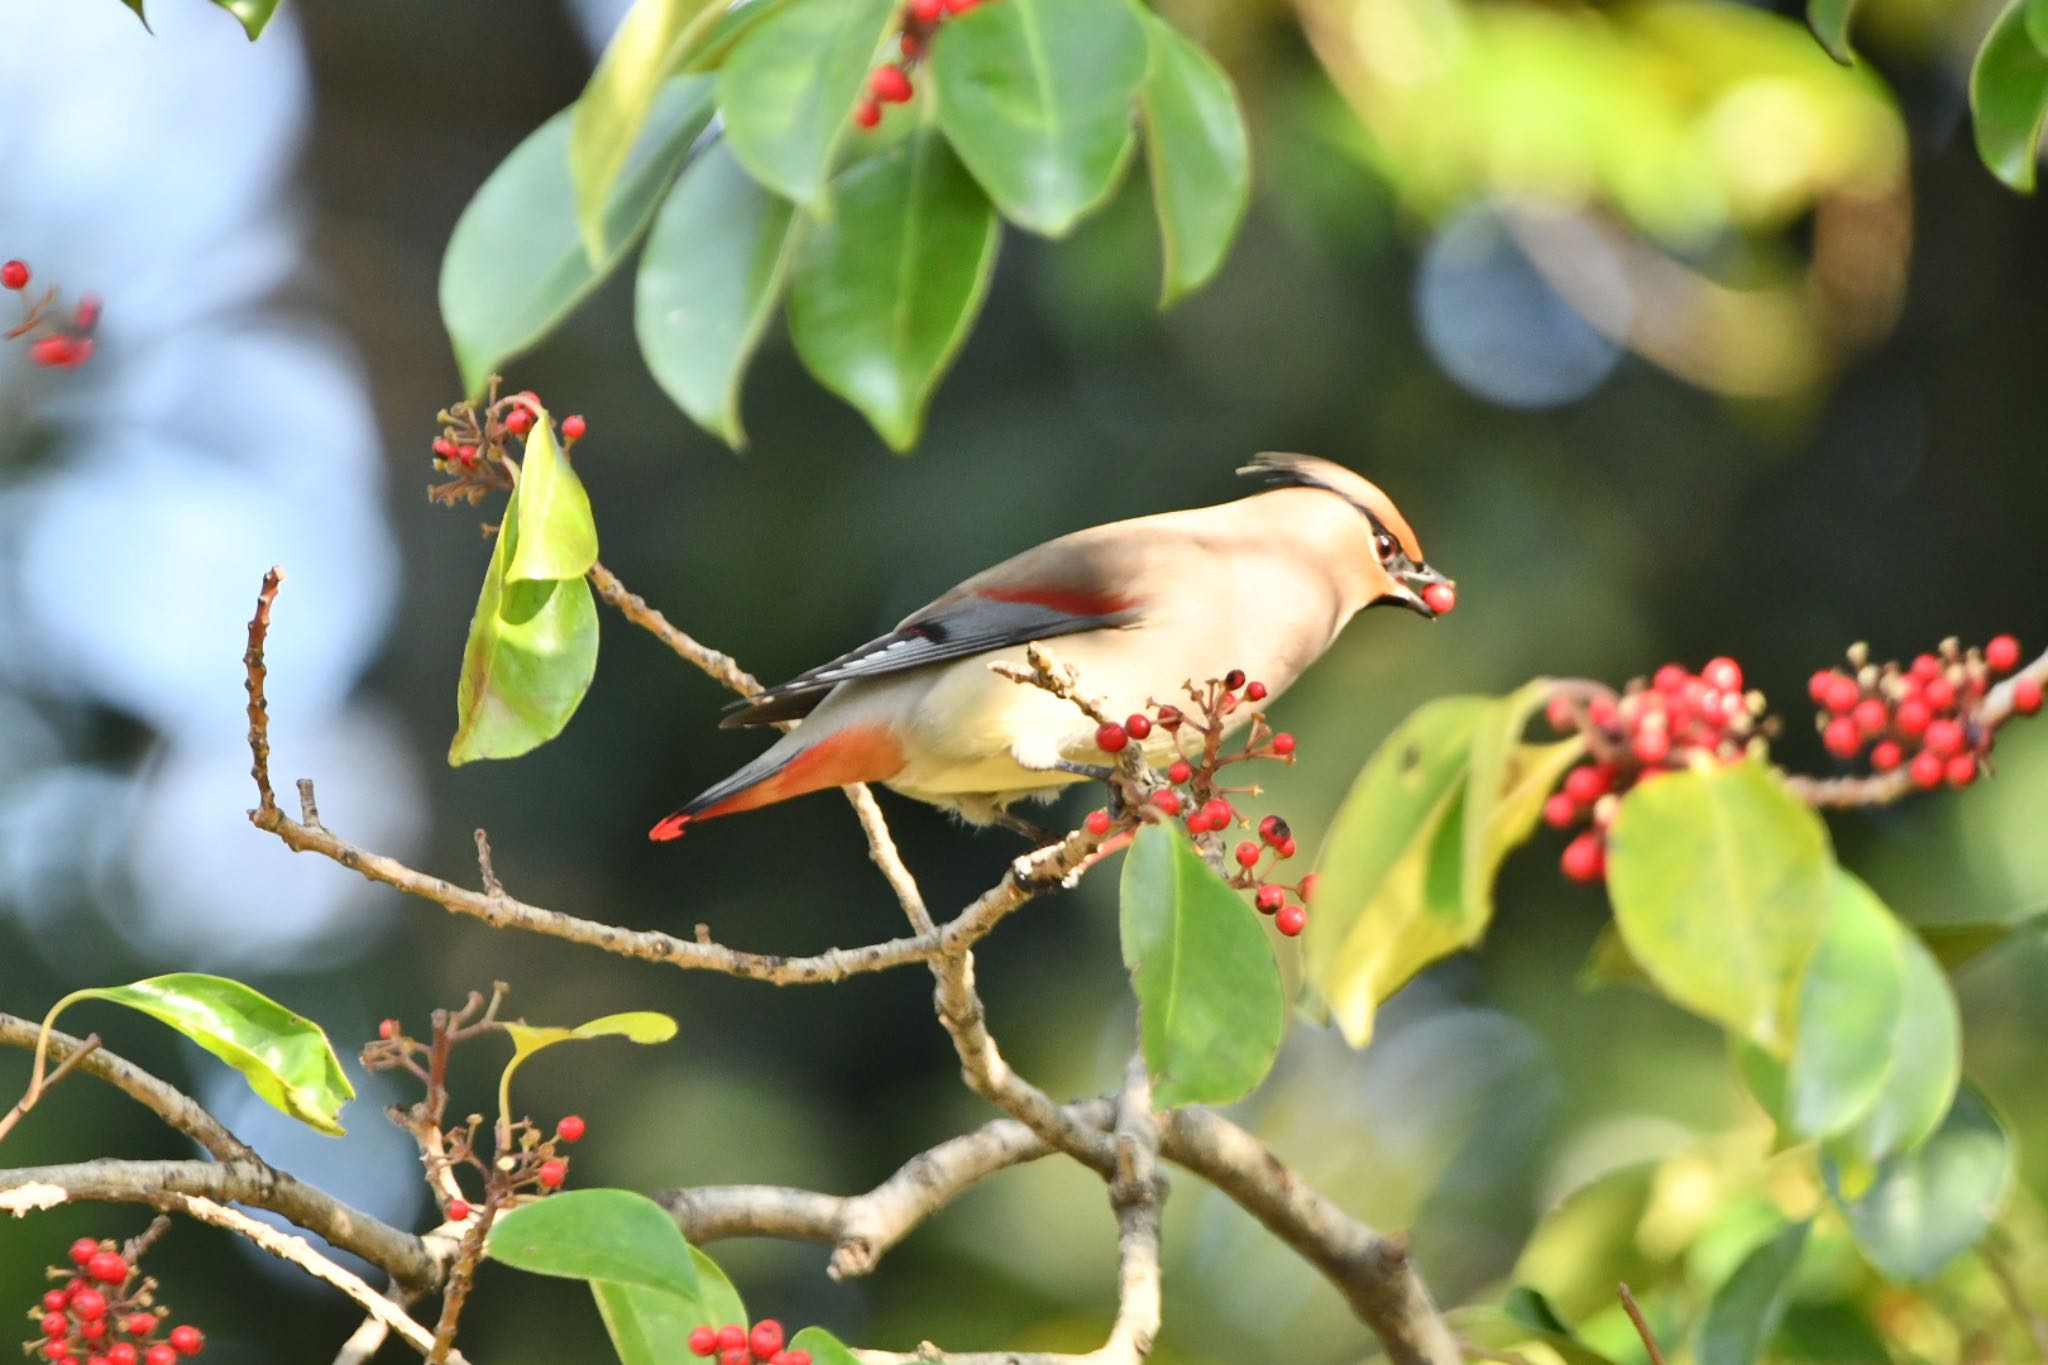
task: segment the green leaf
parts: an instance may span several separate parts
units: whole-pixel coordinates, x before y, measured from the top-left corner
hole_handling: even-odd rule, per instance
[[[2048,907],[2032,905],[1974,918],[1913,919],[1909,927],[1921,936],[1942,966],[1952,972],[2019,935],[2034,933],[2048,926]]]
[[[797,239],[792,204],[759,186],[722,143],[708,148],[671,193],[654,222],[636,279],[635,326],[640,348],[656,380],[686,414],[736,449],[745,444],[738,406],[743,377],[784,287]]]
[[[509,1089],[513,1075],[533,1054],[559,1043],[605,1037],[622,1037],[645,1046],[665,1042],[675,1037],[677,1026],[673,1017],[654,1011],[633,1011],[604,1016],[573,1028],[507,1023],[500,1024],[513,1042],[515,1052],[501,1074],[499,1094],[501,1116],[510,1123]]]
[[[575,194],[576,220],[588,263],[601,270],[606,266],[610,245],[609,201],[615,185],[667,79],[674,74],[696,41],[710,29],[725,9],[713,0],[635,0],[606,48],[592,76],[573,108],[567,155]]]
[[[509,501],[465,646],[458,688],[458,728],[448,755],[452,766],[484,758],[508,758],[522,754],[559,734],[577,709],[594,675],[598,646],[598,622],[590,587],[581,579],[507,583],[507,566],[517,555],[520,495],[516,489]]]
[[[1120,925],[1123,955],[1140,1005],[1142,1045],[1159,1107],[1228,1103],[1251,1091],[1270,1069],[1282,1038],[1286,1010],[1280,976],[1268,938],[1245,900],[1209,868],[1195,848],[1174,829],[1154,823],[1140,830],[1126,858],[1121,884]]]
[[[968,167],[1008,220],[1047,236],[1061,236],[1109,195],[1132,151],[1131,110],[1147,72],[1148,44],[1144,26],[1125,0],[1004,0],[979,6],[943,25],[933,43],[930,68],[936,86],[938,122]]]
[[[713,1260],[699,1248],[688,1249],[697,1275],[697,1290],[688,1298],[642,1286],[599,1280],[591,1280],[592,1291],[621,1365],[677,1365],[681,1358],[677,1348],[697,1326],[749,1323],[738,1293]]]
[[[851,1351],[831,1333],[820,1327],[812,1326],[801,1330],[789,1343],[789,1349],[809,1351],[814,1365],[858,1365],[858,1361]]]
[[[144,0],[122,0],[125,6],[131,10],[142,24],[146,32],[152,32],[144,8]]]
[[[2037,48],[2048,51],[2048,0],[2025,0],[2024,23],[2027,32]]]
[[[588,496],[566,456],[558,448],[549,418],[542,412],[530,430],[519,469],[518,529],[506,579],[513,583],[580,578],[596,563],[598,548],[596,530]]]
[[[1464,850],[1463,804],[1468,763],[1479,727],[1500,719],[1500,701],[1482,697],[1452,697],[1425,704],[1394,730],[1364,766],[1333,819],[1318,866],[1317,904],[1305,935],[1305,973],[1352,1046],[1363,1047],[1370,1040],[1376,1008],[1425,964],[1469,944],[1485,926],[1470,923],[1458,885]]]
[[[1807,24],[1815,37],[1833,59],[1844,66],[1853,65],[1854,57],[1849,44],[1849,31],[1855,10],[1861,0],[1808,0],[1806,11]]]
[[[1786,790],[1781,779],[1761,761],[1751,760],[1669,774],[1633,788],[1623,799],[1609,833],[1608,881],[1617,926],[1634,959],[1673,1001],[1727,1026],[1779,1057],[1790,1047],[1797,986],[1831,912],[1833,863],[1826,832],[1816,813]]]
[[[835,150],[851,128],[851,113],[862,96],[880,46],[899,20],[896,0],[791,0],[786,6],[749,29],[732,49],[718,75],[718,102],[725,118],[727,137],[737,158],[762,184],[810,209],[821,208]]]
[[[2048,122],[2048,53],[2028,33],[2027,0],[2012,0],[1991,28],[1976,56],[1970,79],[1970,96],[1978,152],[1983,162],[2000,180],[2021,193],[2033,192],[2044,122]]]
[[[1147,160],[1164,249],[1163,308],[1205,283],[1222,264],[1248,210],[1251,186],[1249,139],[1234,88],[1225,72],[1199,46],[1148,11],[1143,11],[1149,43],[1149,65],[1141,92]]]
[[[1795,1138],[1824,1137],[1848,1127],[1874,1107],[1891,1067],[1903,996],[1905,931],[1873,892],[1855,876],[1837,867],[1830,919],[1800,985],[1795,1041],[1784,1075],[1783,1120]]]
[[[637,1193],[617,1188],[562,1191],[517,1207],[497,1217],[486,1239],[486,1254],[501,1263],[531,1273],[640,1287],[691,1300],[700,1288],[692,1252],[670,1215],[655,1201]]]
[[[1513,1360],[1534,1365],[1539,1361],[1547,1365],[1614,1365],[1610,1358],[1590,1348],[1567,1331],[1544,1330],[1527,1322],[1511,1309],[1482,1306],[1469,1306],[1448,1311],[1446,1319],[1461,1343],[1501,1354],[1476,1358]],[[1541,1346],[1541,1352],[1529,1349]]]
[[[1537,824],[1545,799],[1586,749],[1583,737],[1541,745],[1524,744],[1521,739],[1529,717],[1544,705],[1555,684],[1541,678],[1496,701],[1474,729],[1464,810],[1460,867],[1460,899],[1466,923],[1482,931],[1494,913],[1492,890],[1497,871],[1509,852],[1526,840]]]
[[[1891,1051],[1892,1061],[1875,1104],[1856,1125],[1827,1145],[1827,1156],[1842,1172],[1841,1183],[1848,1196],[1859,1197],[1875,1174],[1876,1164],[1892,1153],[1909,1150],[1927,1139],[1949,1110],[1961,1076],[1961,1024],[1955,996],[1932,953],[1912,934],[1903,934],[1899,1007]]]
[[[277,8],[278,0],[214,0],[215,4],[235,17],[242,25],[249,39],[253,42],[260,36]],[[141,0],[134,0],[133,9],[141,16]]]
[[[838,207],[832,220],[811,224],[796,254],[789,304],[790,331],[801,359],[820,382],[856,407],[895,450],[908,450],[918,438],[932,393],[970,331],[987,291],[1000,231],[989,205],[942,140],[925,131],[849,170],[837,183]]]
[[[1871,1264],[1894,1282],[1914,1284],[1930,1279],[1954,1259],[1977,1245],[1996,1221],[2007,1199],[2014,1172],[2014,1149],[2005,1126],[1974,1088],[1964,1085],[1940,1127],[1918,1150],[1891,1156],[1880,1167],[1874,1182],[1858,1198],[1846,1198],[1839,1185],[1839,1170],[1830,1162],[1823,1162],[1830,1189],[1845,1214],[1853,1237]]]
[[[46,1030],[65,1006],[82,999],[103,999],[143,1012],[176,1029],[242,1074],[256,1094],[274,1107],[329,1136],[342,1136],[339,1111],[355,1094],[322,1028],[250,987],[232,979],[197,973],[173,973],[140,980],[126,985],[83,989],[61,999],[45,1019]]]
[[[612,251],[594,268],[580,239],[567,156],[574,108],[561,111],[524,140],[492,173],[459,218],[443,259],[439,285],[440,306],[467,393],[477,394],[505,361],[543,339],[616,265],[650,220],[712,114],[711,77],[678,78],[663,86],[645,123],[646,133],[611,193],[604,232]]]
[[[1610,921],[1602,926],[1576,978],[1577,988],[1586,993],[1608,985],[1633,986],[1657,994],[1657,988],[1630,953],[1613,923]]]
[[[1711,1300],[1701,1325],[1695,1355],[1696,1365],[1753,1365],[1764,1358],[1788,1306],[1791,1281],[1811,1225],[1803,1222],[1790,1225],[1750,1254]]]
[[[746,0],[723,10],[711,28],[687,55],[679,70],[685,74],[715,71],[722,66],[734,47],[756,26],[785,7],[789,0]]]

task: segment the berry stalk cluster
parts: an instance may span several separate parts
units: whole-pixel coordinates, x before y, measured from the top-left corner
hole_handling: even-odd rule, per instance
[[[123,1255],[112,1242],[80,1237],[68,1250],[72,1268],[51,1267],[48,1276],[62,1282],[46,1292],[28,1315],[37,1322],[40,1336],[24,1344],[24,1354],[73,1365],[169,1365],[203,1351],[205,1335],[189,1323],[167,1328],[167,1311],[154,1305],[156,1281],[141,1275],[133,1257]]]
[[[429,498],[450,506],[461,500],[476,505],[491,491],[512,488],[511,461],[513,442],[526,440],[546,411],[535,392],[525,391],[502,397],[497,394],[498,378],[493,377],[487,398],[480,403],[464,400],[436,414],[440,430],[431,447],[435,471],[451,477],[447,483],[429,486]],[[583,437],[588,425],[580,414],[561,418],[558,429],[559,441],[565,450]]]
[[[93,334],[100,318],[101,306],[97,297],[89,294],[81,298],[67,321],[58,307],[59,290],[52,287],[33,300],[28,292],[32,272],[27,264],[17,258],[0,263],[0,287],[21,296],[22,322],[0,334],[0,339],[31,337],[28,352],[31,363],[46,368],[75,369],[91,357],[95,348]]]
[[[810,1352],[800,1349],[786,1349],[784,1332],[780,1323],[773,1319],[764,1319],[753,1326],[751,1332],[739,1324],[727,1324],[715,1327],[707,1324],[696,1327],[688,1338],[689,1351],[695,1356],[716,1360],[717,1365],[781,1365],[812,1365]]]
[[[1865,756],[1872,771],[1883,774],[1905,767],[1915,787],[1968,786],[1987,768],[1995,729],[1980,715],[1993,678],[2017,669],[2022,651],[2016,636],[2002,633],[1980,649],[1964,649],[1955,637],[1942,641],[1936,653],[1921,653],[1907,666],[1895,661],[1871,663],[1867,645],[1857,644],[1847,652],[1848,668],[1817,671],[1809,681],[1809,695],[1821,710],[1815,721],[1827,751],[1843,761]],[[2012,711],[2026,716],[2040,711],[2043,687],[2036,679],[2022,677],[2012,685]]]
[[[1175,756],[1159,772],[1164,781],[1145,798],[1145,805],[1160,818],[1182,820],[1190,836],[1222,835],[1234,828],[1251,828],[1229,798],[1258,794],[1257,785],[1229,786],[1219,781],[1223,768],[1257,758],[1293,763],[1297,745],[1292,733],[1270,731],[1263,713],[1254,712],[1244,744],[1235,754],[1222,752],[1227,720],[1245,703],[1256,705],[1269,695],[1266,685],[1235,669],[1200,686],[1186,682],[1187,706],[1149,702],[1149,710],[1098,727],[1095,745],[1110,756],[1123,752],[1132,742]],[[1233,887],[1254,891],[1253,904],[1260,913],[1273,916],[1279,932],[1293,938],[1305,928],[1314,879],[1312,873],[1293,883],[1276,879],[1280,864],[1294,857],[1298,848],[1285,819],[1269,814],[1256,825],[1257,839],[1242,839],[1231,853],[1237,870],[1227,878]],[[1107,835],[1120,824],[1107,808],[1089,814],[1085,827],[1096,835]],[[1120,823],[1133,828],[1143,813],[1126,811]]]
[[[869,131],[881,125],[885,105],[909,103],[915,92],[910,73],[925,57],[938,28],[947,18],[971,10],[984,0],[911,0],[904,8],[897,43],[899,59],[876,66],[869,74],[868,94],[857,104],[852,117],[856,126]]]

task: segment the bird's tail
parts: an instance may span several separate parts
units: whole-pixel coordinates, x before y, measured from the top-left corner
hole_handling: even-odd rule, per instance
[[[903,747],[886,723],[850,726],[806,742],[794,733],[744,767],[703,792],[655,825],[648,836],[655,842],[679,838],[691,823],[764,806],[819,790],[862,782],[884,781],[896,775],[904,763]]]

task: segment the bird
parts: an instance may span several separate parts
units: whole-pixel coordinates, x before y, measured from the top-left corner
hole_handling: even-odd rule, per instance
[[[882,635],[822,665],[735,703],[722,727],[798,722],[758,757],[677,809],[649,830],[653,841],[675,840],[691,825],[842,785],[878,783],[979,825],[998,824],[1036,835],[1036,827],[1009,811],[1018,801],[1051,799],[1070,783],[1104,777],[1110,756],[1097,745],[1097,726],[1069,701],[1000,675],[992,664],[1024,664],[1028,646],[1046,640],[1111,716],[1139,711],[1187,683],[1246,668],[1275,700],[1332,645],[1349,620],[1366,607],[1395,604],[1432,619],[1455,605],[1455,583],[1430,566],[1408,521],[1381,488],[1340,464],[1309,455],[1265,453],[1238,470],[1269,486],[1233,501],[1102,524],[1058,537],[970,577]],[[1172,736],[1154,730],[1149,745],[1170,750]]]

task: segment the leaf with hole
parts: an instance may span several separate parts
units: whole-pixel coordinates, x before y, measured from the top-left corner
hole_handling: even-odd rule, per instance
[[[1284,1030],[1286,1008],[1278,968],[1268,939],[1249,904],[1218,875],[1176,828],[1150,823],[1139,831],[1126,857],[1121,884],[1120,925],[1123,955],[1140,1005],[1141,1040],[1158,1107],[1229,1103],[1252,1091],[1270,1069]]]
[[[80,999],[103,999],[145,1013],[179,1031],[243,1075],[254,1092],[267,1103],[328,1136],[342,1136],[339,1111],[355,1094],[322,1028],[250,987],[232,979],[197,973],[172,973],[119,986],[90,988],[68,994],[52,1008],[43,1025],[49,1029],[60,1011]]]

